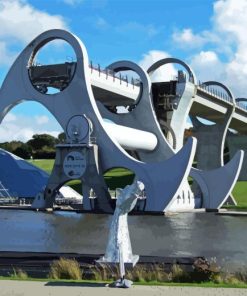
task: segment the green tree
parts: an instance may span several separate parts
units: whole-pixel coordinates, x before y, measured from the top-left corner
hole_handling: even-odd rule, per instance
[[[33,135],[32,139],[27,142],[27,144],[31,147],[33,151],[42,150],[45,146],[54,149],[54,146],[57,144],[58,140],[54,137],[50,135],[46,134],[37,134]]]
[[[0,148],[1,148],[12,153],[14,153],[15,150],[19,147],[21,147],[24,143],[20,141],[13,141],[9,142],[5,142],[0,144]]]
[[[30,158],[32,154],[31,147],[28,145],[24,143],[22,143],[22,145],[16,148],[16,149],[12,152],[16,155],[20,157],[25,159],[29,159]]]
[[[58,139],[59,143],[64,143],[66,140],[66,136],[64,132],[63,132],[58,135]]]

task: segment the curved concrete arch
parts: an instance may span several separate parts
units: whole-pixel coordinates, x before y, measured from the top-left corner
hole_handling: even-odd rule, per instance
[[[227,111],[225,115],[220,122],[212,125],[206,125],[204,124],[194,117],[191,117],[191,119],[196,128],[195,134],[198,139],[197,155],[198,157],[199,168],[203,170],[207,170],[214,169],[220,166],[224,166],[224,147],[226,139],[227,132],[236,108],[236,103],[235,98],[232,92],[228,87],[221,83],[216,81],[209,81],[202,83],[207,86],[213,85],[218,86],[224,89],[228,95],[231,100],[232,104],[228,106]],[[207,150],[207,154],[205,154],[205,150]]]
[[[202,127],[200,126],[204,126],[203,122],[198,119],[197,116],[190,116],[190,118],[194,128],[197,128],[195,129]],[[210,125],[210,126],[213,125],[217,124],[215,123],[211,124]]]
[[[224,150],[226,139],[228,129],[235,111],[236,105],[236,101],[234,96],[232,92],[228,87],[221,83],[216,81],[208,81],[203,83],[203,85],[209,86],[213,85],[218,86],[225,90],[228,95],[230,99],[232,104],[228,105],[227,111],[225,115],[220,122],[218,122],[212,125],[206,125],[201,122],[195,117],[191,117],[192,122],[194,126],[195,134],[198,140],[197,153],[197,167],[200,171],[200,173],[194,169],[192,169],[192,175],[200,174],[202,178],[205,173],[205,178],[206,182],[210,181],[213,187],[213,179],[209,179],[209,170],[216,178],[216,174],[218,174],[218,179],[225,175],[225,178],[228,178],[229,174],[226,174],[228,166],[224,165]],[[239,175],[238,166],[242,166],[243,161],[236,157],[234,157],[234,161],[230,162],[235,164],[235,169],[234,171],[237,176]],[[229,185],[228,183],[229,188],[233,188],[237,180],[232,174],[230,179],[232,180],[228,179]],[[237,204],[233,196],[232,197],[230,192],[227,197],[222,198],[225,202],[229,196],[228,202],[235,204]],[[222,189],[223,196],[227,191]],[[208,197],[204,194],[206,201]],[[210,201],[213,197],[209,197]]]
[[[187,120],[191,107],[193,103],[196,92],[196,86],[197,80],[195,75],[191,67],[184,62],[176,58],[166,58],[158,61],[152,65],[150,67],[147,71],[150,75],[160,67],[167,64],[172,63],[176,63],[182,65],[186,69],[189,74],[189,82],[183,82],[177,83],[176,88],[176,97],[178,100],[178,104],[177,108],[171,111],[163,118],[159,118],[159,121],[163,120],[168,128],[174,132],[176,145],[173,153],[177,151],[183,147],[184,141],[183,142],[185,127],[186,129]],[[181,191],[178,196],[186,196],[186,200],[190,200],[190,197],[194,195],[191,190],[187,180],[185,180]]]
[[[10,69],[4,81],[0,90],[0,122],[7,112],[17,104],[24,100],[34,100],[44,105],[57,119],[62,116],[55,110],[55,102],[60,99],[63,100],[64,94],[66,94],[74,87],[75,81],[79,76],[83,74],[84,62],[83,63],[84,53],[87,50],[76,36],[64,30],[50,30],[41,34],[32,41],[22,52],[18,57]],[[74,78],[64,91],[56,94],[50,95],[42,94],[34,88],[30,80],[27,68],[30,64],[38,50],[47,43],[56,39],[61,39],[69,43],[73,48],[76,54],[78,66],[75,71]],[[16,74],[19,69],[19,77],[15,77],[17,81],[11,81],[11,77],[16,76]],[[67,106],[69,103],[69,99],[66,104]]]
[[[169,57],[160,60],[156,62],[148,68],[147,73],[150,75],[152,75],[154,71],[156,71],[158,68],[167,64],[176,63],[174,64],[179,64],[185,68],[189,75],[189,81],[194,84],[197,84],[197,80],[195,75],[194,72],[190,66],[183,61],[177,58]]]
[[[147,197],[146,210],[160,212],[164,210],[171,200],[181,188],[183,181],[188,174],[191,167],[194,156],[196,144],[196,139],[189,140],[185,147],[175,155],[171,155],[170,159],[153,163],[149,163],[137,160],[128,155],[126,152],[104,128],[103,120],[97,107],[93,94],[91,86],[87,52],[83,44],[78,37],[64,30],[51,30],[41,34],[28,45],[19,56],[11,68],[6,78],[0,91],[0,121],[10,108],[22,100],[28,100],[30,98],[43,104],[55,117],[66,132],[66,127],[70,119],[74,116],[80,114],[86,114],[92,123],[93,129],[91,136],[95,138],[98,146],[93,146],[95,149],[99,146],[100,152],[100,162],[97,166],[91,167],[94,169],[93,173],[88,168],[88,174],[82,176],[82,181],[89,187],[93,188],[98,198],[100,208],[110,212],[108,189],[102,178],[102,172],[112,167],[126,167],[134,172],[145,185]],[[42,94],[35,89],[31,83],[28,73],[27,66],[38,48],[49,41],[49,40],[62,39],[68,42],[73,48],[76,54],[77,60],[77,65],[74,76],[68,87],[61,92],[53,95]],[[44,202],[44,206],[51,205],[54,197],[52,191],[56,190],[59,185],[56,179],[57,183],[52,183],[53,177],[56,178],[54,169],[51,178],[51,187],[48,188],[52,192]],[[89,160],[94,157],[97,159],[98,155],[94,150],[90,150]],[[150,85],[147,78],[145,88],[149,91]],[[156,136],[162,137],[156,130]],[[158,145],[163,145],[164,141],[160,141]],[[62,182],[66,181],[65,177],[59,181]],[[157,153],[157,148],[153,153]]]
[[[247,149],[247,139],[246,134],[240,134],[236,135],[232,134],[229,132],[227,136],[227,140],[230,156],[231,156],[236,153],[237,150],[239,149],[243,149],[245,153],[244,161],[243,162],[242,169],[239,176],[239,181],[246,181],[247,179],[247,155],[246,157]],[[237,106],[246,110],[247,108],[247,98],[241,97],[235,99]]]
[[[182,83],[177,85],[177,93],[179,97],[178,108],[170,112],[168,121],[167,122],[167,126],[171,127],[171,129],[175,132],[176,136],[176,151],[183,146],[183,137],[187,119],[191,108],[196,91],[196,87],[197,81],[196,76],[194,72],[190,66],[181,60],[176,58],[171,57],[169,58],[165,58],[160,60],[156,62],[148,68],[147,73],[150,75],[160,67],[170,63],[174,63],[182,65],[187,71],[189,75],[189,83]]]
[[[98,103],[99,110],[103,117],[107,118],[119,124],[143,130],[149,130],[155,134],[159,141],[156,153],[151,153],[153,154],[138,151],[138,156],[139,154],[141,160],[146,162],[155,161],[160,161],[171,158],[175,153],[175,152],[165,137],[160,127],[160,125],[156,117],[151,95],[150,94],[150,88],[146,88],[144,82],[142,96],[139,101],[135,109],[133,109],[130,113],[124,114],[113,114],[107,109],[99,102]],[[134,66],[132,62],[124,61],[120,61],[109,66],[110,70],[116,71],[122,69],[135,71],[140,77],[147,75],[141,67],[137,65]],[[191,196],[193,195],[188,184],[187,179],[188,176],[185,176],[181,189],[177,196],[172,200],[175,200],[178,196],[183,194],[180,192],[187,192]],[[194,86],[191,84],[187,84],[187,87],[185,87],[185,96],[182,98],[190,104],[192,103],[186,98],[191,98],[191,93],[194,93]],[[170,125],[166,125],[168,129],[173,132],[174,139],[175,145],[177,139],[176,134]],[[179,123],[175,127],[181,129],[180,119]],[[183,144],[180,144],[177,149],[177,151],[183,147]],[[151,82],[149,77],[143,80]],[[143,72],[143,76],[138,72]],[[132,65],[134,67],[129,67]]]
[[[91,84],[89,79],[88,58],[86,48],[78,37],[64,30],[57,29],[44,32],[34,39],[23,51],[19,56],[10,70],[6,78],[0,91],[0,121],[11,108],[22,101],[35,100],[47,108],[55,117],[63,128],[65,131],[68,122],[71,117],[81,114],[89,108],[89,110],[93,109],[97,116],[98,121],[100,121],[102,129],[106,132],[103,126],[103,122],[97,108],[91,89]],[[30,61],[40,48],[49,42],[57,39],[61,39],[67,41],[75,51],[77,59],[77,65],[74,76],[67,88],[59,93],[50,95],[41,93],[34,88],[30,80],[26,65],[30,65]],[[83,104],[83,99],[74,99],[71,94],[83,92],[78,86],[78,80],[80,80],[81,86],[86,88],[88,97],[84,98],[87,104]],[[16,81],[12,82],[12,76],[17,76],[16,73],[17,67],[22,73],[22,79],[16,79]],[[124,154],[126,152],[116,143],[115,143]],[[16,87],[12,87],[14,82]],[[129,157],[127,152],[125,156]]]
[[[129,61],[119,61],[114,63],[113,63],[106,68],[110,69],[116,72],[123,70],[131,70],[135,72],[139,76],[142,83],[142,92],[138,102],[135,108],[131,112],[127,113],[119,114],[115,114],[106,109],[101,103],[97,103],[102,117],[109,119],[115,122],[115,123],[129,127],[151,132],[156,135],[158,140],[158,144],[155,150],[151,153],[142,151],[137,151],[141,159],[146,162],[150,162],[163,160],[172,157],[173,153],[172,148],[164,136],[156,117],[150,94],[151,92],[151,82],[149,77],[142,67],[133,62]]]
[[[190,176],[194,178],[199,185],[201,190],[203,194],[203,206],[207,209],[219,209],[227,200],[231,193],[240,173],[243,161],[244,153],[243,151],[238,151],[232,159],[226,165],[213,170],[207,171],[198,170],[193,168],[191,171]]]
[[[113,121],[118,124],[151,132],[155,134],[158,140],[158,145],[155,151],[151,153],[147,153],[142,151],[138,151],[138,154],[141,160],[145,162],[163,161],[172,157],[174,154],[173,148],[169,144],[162,131],[155,115],[155,111],[153,106],[152,99],[150,94],[151,90],[151,84],[150,79],[144,70],[138,65],[132,62],[128,61],[119,61],[108,66],[107,68],[111,69],[112,71],[129,70],[135,71],[139,76],[143,84],[141,96],[137,105],[131,112],[122,114],[115,114],[111,112],[102,105],[102,103],[98,102],[98,106],[102,117],[109,119]],[[188,175],[185,175],[183,179],[183,183],[187,182]],[[177,198],[174,196],[173,200]],[[184,184],[180,189],[184,187]],[[175,138],[175,134],[173,131],[174,136]],[[147,207],[148,210],[148,204]]]

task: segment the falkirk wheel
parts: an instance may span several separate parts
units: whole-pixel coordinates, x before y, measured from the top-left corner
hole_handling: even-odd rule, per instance
[[[161,212],[196,208],[196,197],[191,190],[188,184],[188,178],[191,174],[197,180],[203,194],[204,202],[200,202],[200,207],[219,207],[225,200],[225,196],[229,194],[237,179],[243,161],[243,153],[239,152],[229,164],[218,169],[204,173],[192,168],[193,160],[195,155],[197,140],[192,137],[188,139],[185,145],[181,145],[177,150],[173,149],[164,135],[156,116],[153,104],[152,89],[152,84],[148,74],[138,65],[130,61],[121,61],[111,64],[106,68],[114,74],[120,71],[133,71],[141,78],[140,91],[137,101],[129,113],[119,114],[112,112],[104,105],[102,101],[97,99],[92,89],[91,75],[86,48],[78,37],[66,31],[57,29],[43,32],[31,42],[18,57],[10,69],[2,85],[0,92],[0,122],[13,107],[22,102],[29,100],[39,102],[51,112],[63,129],[66,135],[66,142],[56,146],[56,157],[54,166],[45,189],[40,191],[33,203],[34,208],[45,209],[53,206],[57,192],[67,181],[77,179],[83,182],[83,206],[85,210],[98,210],[111,213],[113,209],[111,198],[103,176],[105,172],[113,168],[122,167],[133,171],[137,179],[144,184],[146,199],[144,211],[151,212]],[[72,46],[77,57],[77,62],[58,65],[52,69],[34,65],[34,60],[37,53],[43,46],[52,41],[62,39]],[[62,84],[55,79],[47,79],[47,73],[53,73],[59,70],[59,66],[68,76],[67,83]],[[227,172],[233,172],[229,177],[230,186],[216,186],[215,179],[226,168]],[[62,91],[51,95],[46,93],[46,85],[36,83],[40,77],[45,81],[54,85]],[[92,188],[95,193],[95,198],[93,204],[90,199],[90,192]],[[216,192],[215,202],[211,202],[214,198],[212,190]],[[185,201],[181,204],[177,203],[180,197]],[[156,70],[157,64],[151,70]]]

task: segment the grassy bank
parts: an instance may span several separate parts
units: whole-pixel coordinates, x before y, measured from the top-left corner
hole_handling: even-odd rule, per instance
[[[246,272],[236,273],[223,272],[218,266],[209,264],[206,260],[200,263],[195,261],[193,265],[193,269],[189,271],[184,270],[181,266],[175,264],[170,267],[163,264],[153,264],[149,266],[137,264],[134,269],[126,267],[126,278],[130,279],[137,285],[182,286],[211,287],[238,288],[247,288],[247,276]],[[37,278],[31,277],[23,270],[19,268],[13,268],[13,273],[10,273],[8,277],[0,277],[0,279],[4,280],[8,279],[13,280],[23,280],[42,281],[57,282],[82,283],[110,283],[117,280],[120,277],[118,265],[109,265],[105,264],[97,265],[94,264],[83,267],[74,259],[59,258],[61,259],[56,260],[51,264],[49,272],[45,278]]]
[[[151,286],[162,286],[183,287],[191,287],[212,288],[228,288],[247,289],[247,284],[238,284],[216,283],[212,282],[192,283],[175,283],[171,282],[167,283],[163,283],[155,281],[151,281],[153,282],[134,282],[134,285]],[[0,276],[0,281],[2,280],[25,281],[44,282],[61,283],[66,283],[71,284],[71,286],[80,284],[83,286],[84,283],[85,285],[92,284],[103,284],[107,285],[113,282],[111,281],[81,280],[74,280],[56,279],[58,280],[47,278],[36,278],[28,277],[24,279],[17,277],[8,277]]]
[[[134,176],[131,171],[121,168],[116,168],[106,173],[104,176],[107,184],[110,189],[114,189],[119,187],[121,188],[128,184],[132,183]],[[247,210],[247,181],[238,181],[233,190],[233,194],[238,204],[237,206],[227,206],[227,208],[238,210]],[[46,159],[44,160],[35,160],[29,161],[33,164],[49,173],[50,173],[52,169],[54,164],[54,160]],[[72,181],[68,184],[81,193],[81,186],[79,181]]]

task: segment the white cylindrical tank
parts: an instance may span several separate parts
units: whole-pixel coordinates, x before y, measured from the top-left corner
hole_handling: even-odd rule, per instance
[[[143,150],[152,151],[156,148],[157,144],[157,139],[155,135],[149,132],[139,130],[119,125],[107,120],[104,120],[104,127],[109,135],[115,139],[123,148],[130,150]]]

